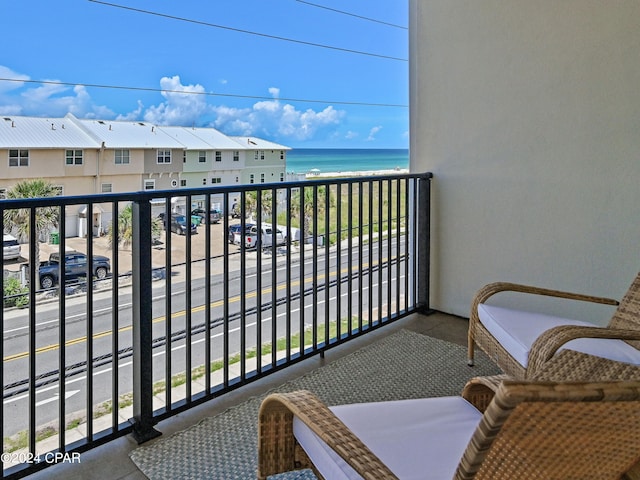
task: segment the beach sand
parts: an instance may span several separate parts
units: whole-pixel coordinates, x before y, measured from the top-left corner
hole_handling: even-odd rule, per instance
[[[402,174],[408,174],[410,170],[396,168],[396,169],[365,171],[355,171],[333,172],[310,172],[305,175],[306,179],[326,178],[345,177],[376,176],[384,176]]]

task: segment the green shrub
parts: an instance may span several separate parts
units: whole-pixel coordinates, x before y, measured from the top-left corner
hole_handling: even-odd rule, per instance
[[[4,284],[4,301],[5,307],[22,307],[28,304],[29,300],[27,293],[28,293],[28,287],[22,286],[20,281],[16,278],[6,278]]]

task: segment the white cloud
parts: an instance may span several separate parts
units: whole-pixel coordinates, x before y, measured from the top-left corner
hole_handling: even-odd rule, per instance
[[[255,103],[251,108],[235,109],[224,106],[214,107],[216,118],[212,123],[214,127],[230,135],[253,135],[279,139],[283,141],[300,141],[312,139],[317,135],[339,124],[347,113],[329,106],[319,111],[309,109],[302,111],[290,104],[281,102],[278,98],[280,92],[279,88],[271,87],[268,92],[275,98],[271,100],[263,100]]]
[[[378,132],[384,127],[380,126],[374,126],[376,127],[372,127],[366,140],[369,141],[375,141],[375,137]]]
[[[359,135],[357,132],[349,131],[345,134],[345,139],[349,140],[354,139]]]
[[[63,116],[70,112],[79,117],[110,118],[115,114],[109,108],[95,104],[84,86],[71,86],[52,83],[28,83],[20,82],[0,82],[0,111],[4,114],[14,114],[40,116],[44,115],[57,116]],[[4,78],[11,78],[25,81],[31,79],[26,75],[17,73],[4,66],[0,66],[0,75]],[[56,82],[48,79],[45,81]]]
[[[133,121],[137,120],[141,118],[144,107],[141,101],[138,101],[137,104],[138,105],[136,109],[126,114],[116,116],[116,120],[125,121]]]
[[[22,113],[22,107],[19,105],[0,105],[0,115],[4,116],[17,115],[21,115]]]
[[[176,75],[172,77],[163,77],[160,82],[162,96],[167,100],[156,106],[149,107],[145,112],[143,117],[145,121],[162,125],[185,125],[196,124],[202,115],[206,114],[209,110],[206,100],[206,96],[192,93],[205,93],[204,87],[200,85],[182,85],[180,81],[180,77]]]
[[[138,99],[135,108],[128,112],[118,114],[106,106],[97,105],[84,86],[71,86],[53,83],[0,82],[0,114],[64,116],[68,111],[80,118],[94,118],[126,120],[143,120],[161,125],[211,125],[229,135],[255,135],[278,142],[291,142],[335,138],[340,135],[338,128],[346,116],[346,111],[327,106],[319,110],[309,109],[303,110],[280,99],[280,88],[272,87],[267,90],[273,99],[257,101],[249,106],[242,108],[213,103],[215,97],[205,95],[206,89],[200,84],[183,85],[179,75],[162,77],[160,83],[162,102],[147,107]],[[28,81],[29,77],[0,65],[0,78],[12,78]],[[348,132],[345,138],[352,139],[359,135],[354,132]],[[369,135],[371,139],[376,132],[373,128]]]
[[[43,84],[34,88],[29,88],[21,93],[23,107],[25,114],[42,114],[42,105],[46,105],[46,112],[50,115],[63,116],[70,112],[79,117],[98,118],[112,117],[114,113],[108,107],[95,105],[85,87],[76,85],[72,87],[61,85],[47,84]]]
[[[15,90],[20,88],[24,85],[23,81],[30,80],[29,76],[15,72],[7,67],[0,64],[0,78],[9,78],[18,80],[22,80],[17,82],[9,81],[4,81],[0,82],[0,93]]]

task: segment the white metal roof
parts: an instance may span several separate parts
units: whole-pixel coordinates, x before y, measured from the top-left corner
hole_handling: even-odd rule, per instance
[[[105,143],[105,148],[127,148],[131,149],[140,148],[168,148],[183,149],[184,145],[162,131],[156,126],[147,122],[80,119],[68,115],[67,118],[73,118],[77,124]]]
[[[79,119],[70,113],[62,118],[31,117],[21,116],[0,116],[0,148],[50,149],[55,148],[100,148],[103,143],[105,148],[157,148],[199,150],[290,150],[291,148],[255,137],[237,136],[230,137],[215,129],[202,127],[197,128],[170,126],[160,127],[149,122],[88,119]]]
[[[214,149],[221,150],[240,150],[238,144],[225,135],[215,129],[203,128],[197,128],[173,126],[162,126],[158,128],[184,145],[187,150],[210,150]]]
[[[286,146],[282,145],[255,137],[239,136],[230,136],[234,141],[248,149],[254,150],[258,149],[261,150],[291,150],[291,148]]]
[[[227,150],[242,150],[247,148],[246,146],[240,145],[230,137],[213,128],[193,128],[189,129],[192,133],[202,139],[214,149]]]
[[[52,118],[5,115],[0,117],[0,148],[48,149],[61,148],[99,148],[101,143],[76,126],[73,122],[66,118]]]

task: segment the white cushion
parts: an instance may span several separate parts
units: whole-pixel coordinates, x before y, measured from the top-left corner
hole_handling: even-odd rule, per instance
[[[330,408],[362,441],[373,452],[401,479],[452,479],[460,460],[482,416],[478,410],[461,397],[437,397],[420,399],[343,405]],[[293,431],[296,438],[324,478],[334,480],[362,478],[302,422],[294,417]]]
[[[510,309],[481,303],[478,307],[478,314],[480,321],[491,334],[523,367],[527,366],[529,352],[534,341],[545,331],[556,326],[567,325],[587,326],[594,327],[593,323],[537,313]],[[596,339],[586,338],[569,341],[560,350],[564,348],[573,350],[616,361],[640,365],[640,351],[622,340],[610,339]]]

